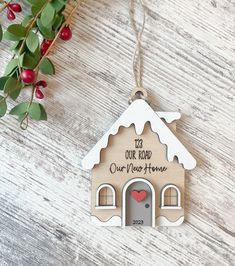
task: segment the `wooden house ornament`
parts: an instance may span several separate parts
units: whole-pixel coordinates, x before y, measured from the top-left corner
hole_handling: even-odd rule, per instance
[[[91,219],[98,226],[162,226],[177,226],[183,223],[184,219],[184,188],[185,170],[192,170],[196,165],[196,161],[175,135],[176,127],[176,122],[180,117],[180,113],[176,112],[155,112],[144,99],[135,99],[121,116],[108,131],[98,142],[82,161],[84,169],[92,169],[91,177],[92,181]]]

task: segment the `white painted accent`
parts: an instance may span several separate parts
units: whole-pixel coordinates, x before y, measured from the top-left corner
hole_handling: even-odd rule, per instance
[[[99,186],[96,192],[96,207],[94,207],[98,209],[98,207],[101,209],[115,209],[116,207],[116,192],[112,185],[108,184],[103,184]],[[102,188],[106,188],[104,187],[110,188],[113,194],[113,204],[112,206],[108,205],[107,206],[103,205],[105,206],[100,206],[99,201],[99,193]],[[113,208],[110,208],[111,207]]]
[[[176,185],[170,184],[168,185],[166,185],[161,192],[161,208],[168,209],[177,209],[175,208],[178,207],[178,208],[181,207],[181,193],[179,189]],[[178,196],[177,197],[177,206],[172,206],[165,206],[164,197],[165,191],[169,188],[174,188],[177,192]],[[172,208],[172,207],[176,207],[174,208]]]
[[[121,218],[119,216],[115,216],[111,217],[108,221],[101,221],[95,216],[91,216],[91,220],[94,225],[99,226],[106,226],[104,227],[111,226],[121,226]]]
[[[126,191],[128,187],[132,184],[136,182],[143,182],[147,184],[151,189],[152,193],[152,227],[155,227],[155,190],[153,186],[148,180],[141,178],[134,178],[129,181],[124,185],[122,193],[122,227],[125,227],[126,225]]]
[[[178,206],[161,206],[161,209],[182,209],[182,207]]]
[[[177,226],[181,225],[184,221],[184,216],[182,216],[177,220],[173,222],[169,221],[166,217],[162,216],[160,216],[156,218],[156,226]]]
[[[108,205],[104,206],[95,206],[95,209],[116,209],[116,206],[111,206]]]
[[[160,118],[165,120],[167,123],[171,123],[176,120],[179,120],[181,118],[181,114],[178,112],[156,112],[156,113]]]
[[[132,103],[108,131],[97,143],[90,151],[85,157],[82,161],[82,164],[85,169],[92,169],[94,165],[100,163],[100,152],[102,148],[106,148],[108,144],[108,140],[110,135],[116,135],[118,132],[120,126],[128,127],[132,124],[135,124],[136,134],[141,135],[145,125],[149,120],[153,132],[157,133],[161,142],[162,143],[167,145],[167,157],[168,161],[173,161],[175,156],[177,156],[179,163],[183,164],[184,168],[189,170],[194,168],[196,165],[196,161],[184,146],[177,138],[161,119],[145,101],[141,99],[139,99],[132,102]]]

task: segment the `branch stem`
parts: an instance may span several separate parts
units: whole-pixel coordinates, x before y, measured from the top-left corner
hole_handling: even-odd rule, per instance
[[[77,1],[76,4],[69,15],[65,21],[61,26],[58,32],[53,40],[53,41],[48,49],[45,54],[44,54],[35,68],[36,69],[38,68],[44,59],[49,53],[57,40],[59,37],[60,33],[64,27],[65,26],[69,24],[73,15],[74,15],[74,13],[80,5],[81,3],[81,1]]]
[[[42,12],[45,7],[51,0],[46,1],[45,3],[36,15],[32,21],[29,25],[27,29],[26,35],[19,49],[19,54],[20,56],[22,52],[25,44],[26,42],[26,40],[30,31],[33,27],[36,21]]]
[[[29,103],[28,104],[27,111],[24,116],[22,120],[21,121],[20,125],[21,129],[26,130],[28,126],[28,122],[29,110],[30,107],[33,102],[35,90],[36,89],[34,84],[33,83],[32,90],[32,91]]]
[[[76,4],[73,7],[71,11],[68,15],[66,19],[62,24],[60,28],[48,49],[45,54],[41,57],[37,65],[34,69],[34,70],[38,72],[39,67],[42,62],[51,50],[54,45],[56,41],[59,37],[61,32],[65,26],[67,26],[71,24],[71,20],[75,12],[80,5],[82,1],[83,0],[75,0]],[[18,62],[20,56],[23,52],[25,47],[27,37],[32,29],[34,27],[37,20],[40,16],[47,4],[51,2],[53,0],[47,0],[35,16],[28,23],[26,27],[26,34],[21,44],[17,54],[15,52],[13,59],[16,55],[18,55]],[[32,90],[30,99],[28,103],[27,110],[21,120],[20,127],[24,130],[26,130],[28,126],[29,118],[29,109],[33,102],[36,88],[34,83],[33,85],[32,83]],[[0,1],[0,12],[1,12],[14,0],[7,0],[9,1],[1,0]],[[12,91],[7,93],[0,101],[0,102],[5,100],[9,97],[11,92],[14,91],[13,89]],[[18,68],[19,73],[18,80],[19,82],[20,80],[20,74],[22,71],[22,66],[21,68],[20,63],[19,61]]]
[[[0,103],[7,99],[9,95],[9,93],[7,93],[0,101]]]
[[[0,7],[0,14],[4,9],[5,11],[5,7],[6,9],[9,4],[10,2],[11,4],[12,0],[7,1],[9,2],[4,1],[0,1],[0,3],[4,4]]]

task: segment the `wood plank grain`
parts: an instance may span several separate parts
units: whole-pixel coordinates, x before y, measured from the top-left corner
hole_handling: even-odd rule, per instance
[[[178,125],[178,137],[188,148],[197,159],[198,165],[195,171],[188,172],[186,178],[186,222],[183,226],[174,228],[126,228],[125,230],[116,228],[95,228],[90,221],[90,173],[83,170],[81,166],[81,160],[90,149],[119,116],[127,106],[127,101],[134,84],[132,70],[132,59],[135,43],[128,16],[128,3],[124,0],[117,1],[101,0],[97,1],[85,0],[73,23],[74,38],[69,42],[58,44],[51,57],[56,66],[56,77],[47,78],[49,85],[44,102],[49,116],[49,122],[32,123],[26,132],[20,130],[14,117],[6,117],[0,120],[0,265],[54,265],[60,266],[129,265],[158,265],[162,266],[175,265],[235,265],[234,216],[235,203],[234,186],[234,135],[235,41],[235,6],[232,1],[220,0],[206,1],[194,0],[172,0],[166,1],[146,0],[148,11],[146,27],[143,38],[144,54],[144,84],[149,92],[151,104],[156,111],[181,111],[183,115]],[[1,75],[10,56],[6,41],[0,44]],[[30,95],[26,92],[19,100],[27,99]],[[15,103],[9,102],[9,109]],[[19,21],[24,14],[19,14]]]

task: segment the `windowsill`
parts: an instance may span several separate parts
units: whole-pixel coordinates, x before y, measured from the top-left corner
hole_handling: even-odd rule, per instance
[[[178,206],[162,206],[159,208],[164,209],[182,209],[182,207]]]
[[[95,206],[95,209],[116,209],[116,206]]]

